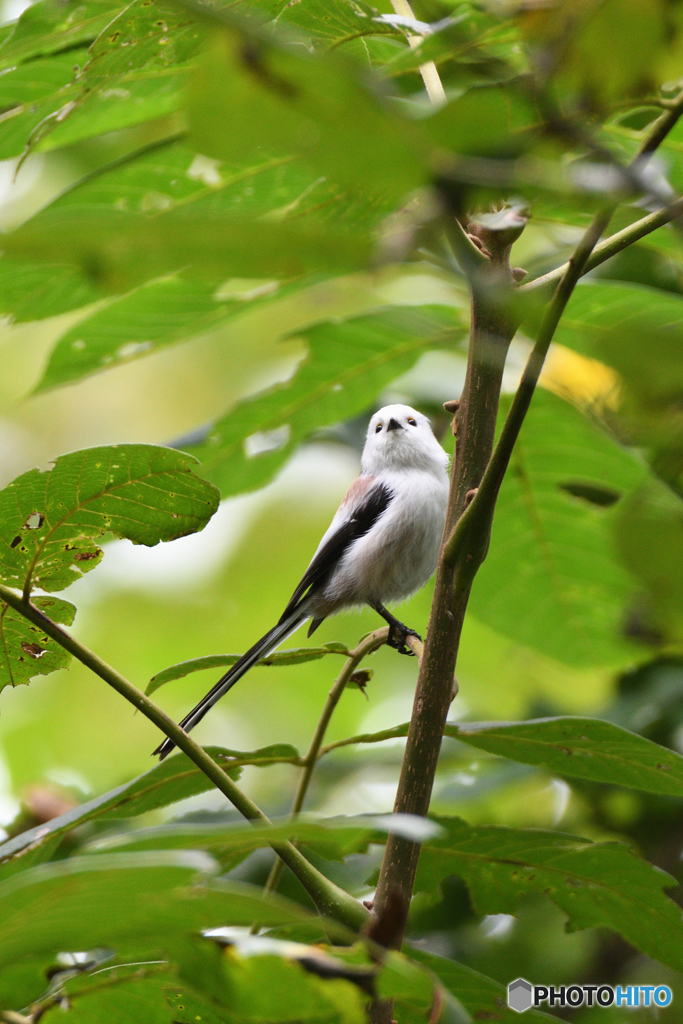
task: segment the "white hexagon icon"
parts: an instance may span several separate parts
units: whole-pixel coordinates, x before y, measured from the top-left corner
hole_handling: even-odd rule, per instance
[[[508,1006],[517,1012],[522,1013],[531,1008],[533,1001],[533,986],[523,978],[519,978],[508,985]]]

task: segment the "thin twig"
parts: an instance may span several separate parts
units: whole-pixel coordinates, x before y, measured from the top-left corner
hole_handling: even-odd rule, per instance
[[[681,216],[680,199],[668,206],[618,233],[596,248],[595,257],[599,252],[602,258],[596,258],[595,262],[586,261],[585,273],[651,231]],[[683,89],[677,97],[670,101],[667,109],[655,122],[641,143],[635,155],[628,165],[628,169],[642,166],[644,159],[650,156],[662,143],[683,114]],[[563,277],[568,265],[564,265],[552,272],[525,284],[518,289],[519,292],[527,292],[559,280]],[[654,223],[640,234],[635,230],[632,237],[626,233],[647,222],[662,216],[661,222]],[[596,216],[594,223],[606,213],[608,208],[612,213],[616,206],[612,204]],[[606,247],[614,244],[619,235],[623,237],[618,240],[625,242],[612,250]]]
[[[334,682],[326,700],[323,712],[319,718],[307,752],[301,763],[303,769],[292,808],[292,818],[301,813],[316,763],[322,756],[321,747],[335,710],[350,678],[363,660],[386,643],[389,636],[389,626],[368,634],[349,652],[346,663]],[[264,887],[264,893],[272,892],[278,885],[284,864],[279,857],[273,864]],[[422,657],[422,641],[415,637],[409,636],[404,640],[418,657]]]
[[[14,591],[0,584],[0,599],[40,628],[49,636],[111,686],[151,721],[183,751],[226,797],[245,818],[256,824],[269,825],[270,821],[257,805],[241,791],[217,763],[160,708],[118,672]],[[321,874],[290,842],[271,844],[275,851],[299,879],[321,912],[355,929],[361,928],[369,916],[362,904]]]
[[[642,218],[609,237],[604,241],[596,246],[586,263],[582,272],[583,276],[621,251],[659,228],[683,216],[683,197],[657,211]],[[517,294],[535,293],[538,289],[551,289],[562,278],[570,265],[566,263],[555,269],[516,288]]]

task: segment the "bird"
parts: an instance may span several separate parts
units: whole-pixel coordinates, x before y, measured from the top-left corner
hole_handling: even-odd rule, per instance
[[[448,455],[436,439],[427,416],[404,404],[394,404],[383,407],[371,417],[361,458],[361,472],[349,488],[278,623],[260,639],[228,670],[179,725],[188,733],[249,669],[275,649],[309,619],[309,638],[328,616],[353,607],[368,605],[386,621],[390,628],[387,643],[401,654],[412,654],[406,644],[407,636],[420,636],[388,611],[384,602],[400,602],[419,590],[435,572],[445,521],[449,488]],[[152,753],[163,760],[176,746],[168,737]]]

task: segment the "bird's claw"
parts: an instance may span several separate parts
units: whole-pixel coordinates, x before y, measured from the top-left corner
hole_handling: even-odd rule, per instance
[[[401,654],[409,656],[415,656],[413,651],[406,645],[406,640],[408,636],[413,636],[422,642],[422,638],[415,630],[402,626],[391,626],[390,629],[387,644]]]

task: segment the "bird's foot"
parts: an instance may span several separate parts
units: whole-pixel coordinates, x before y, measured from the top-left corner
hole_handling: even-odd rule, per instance
[[[406,640],[408,636],[413,636],[422,642],[422,638],[416,631],[405,626],[401,623],[397,623],[390,626],[389,634],[387,644],[401,654],[410,656],[414,656],[414,652],[410,648],[406,646]]]

